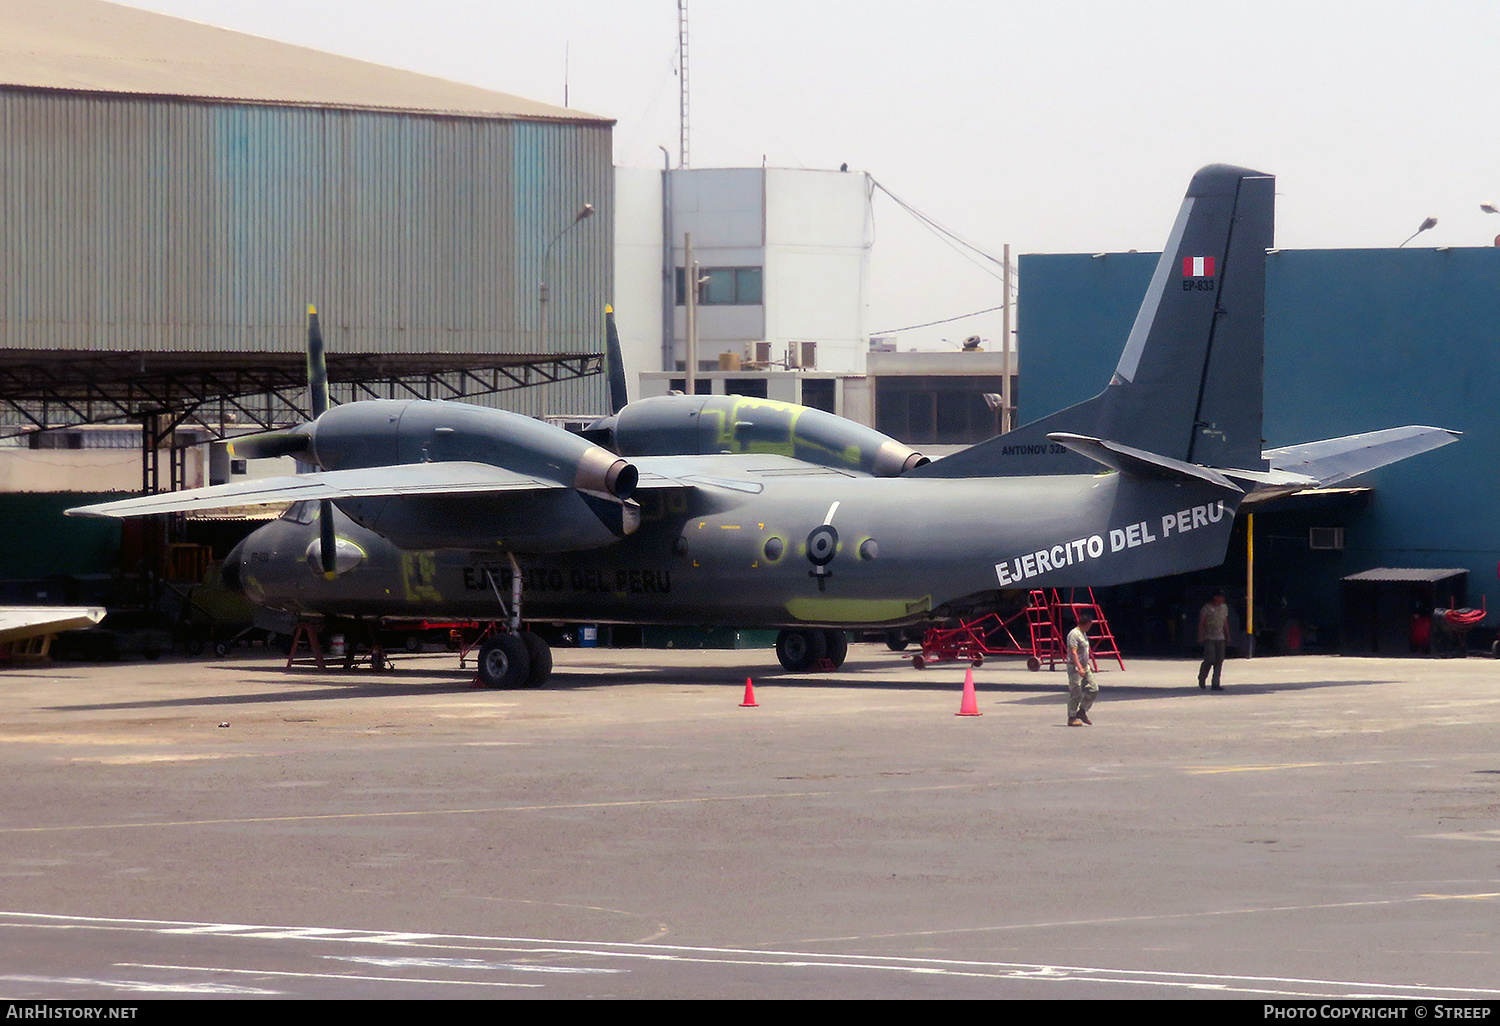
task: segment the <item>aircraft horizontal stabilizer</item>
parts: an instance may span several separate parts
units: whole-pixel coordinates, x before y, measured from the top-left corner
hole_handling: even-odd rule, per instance
[[[1301,474],[1280,470],[1255,470],[1218,468],[1227,477],[1250,482],[1259,487],[1298,488],[1317,487],[1319,483],[1316,478]]]
[[[227,508],[239,506],[312,500],[411,495],[426,495],[513,491],[562,490],[564,486],[486,464],[455,461],[386,466],[279,477],[144,496],[69,509],[68,516],[121,517]]]
[[[1235,492],[1243,491],[1217,470],[1184,462],[1114,442],[1061,432],[1052,432],[1046,438],[1108,467],[1131,475],[1156,479],[1188,478],[1204,482]]]
[[[1407,426],[1346,436],[1267,450],[1263,454],[1273,471],[1285,471],[1308,476],[1319,488],[1336,485],[1361,474],[1451,443],[1460,437],[1461,432],[1426,426]]]
[[[1194,478],[1236,491],[1243,491],[1228,479],[1234,478],[1254,485],[1245,502],[1260,502],[1303,489],[1333,486],[1367,472],[1456,441],[1461,432],[1422,426],[1406,426],[1268,450],[1262,454],[1270,469],[1260,470],[1202,467],[1114,442],[1061,432],[1049,433],[1046,438],[1105,466],[1136,476],[1161,479]]]

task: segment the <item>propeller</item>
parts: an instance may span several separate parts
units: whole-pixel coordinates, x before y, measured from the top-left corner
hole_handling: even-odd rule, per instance
[[[329,391],[324,342],[316,309],[311,303],[308,308],[307,371],[311,410],[314,422],[325,413],[329,406]],[[325,578],[332,580],[336,575],[336,544],[332,499],[320,500],[318,515],[321,565]],[[310,435],[304,433],[301,437],[310,439]]]
[[[614,433],[617,415],[628,403],[627,382],[619,335],[612,305],[605,306],[605,365],[607,380],[607,396],[609,411],[607,415],[594,421],[578,432],[580,436],[591,442],[609,449],[614,449]]]
[[[291,428],[274,430],[238,437],[228,443],[230,454],[237,459],[256,459],[292,456],[312,461],[313,423],[328,410],[330,403],[324,342],[315,305],[308,305],[306,365],[312,421]],[[336,575],[336,545],[332,501],[326,499],[319,502],[319,562],[323,574],[331,580]]]
[[[237,437],[228,442],[230,454],[237,459],[258,459],[290,456],[308,458],[311,454],[312,433],[310,424],[303,424],[290,428],[278,429]],[[329,408],[329,392],[324,344],[316,308],[309,304],[306,355],[306,364],[312,420],[319,418]]]

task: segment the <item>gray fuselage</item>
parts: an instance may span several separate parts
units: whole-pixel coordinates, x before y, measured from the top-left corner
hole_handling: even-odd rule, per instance
[[[1191,481],[1145,479],[1117,473],[1047,477],[930,480],[865,477],[818,471],[803,474],[757,471],[755,457],[706,457],[692,487],[641,492],[642,522],[633,534],[597,549],[541,555],[519,552],[524,616],[532,620],[779,627],[803,625],[838,627],[893,625],[921,620],[939,607],[973,595],[1009,588],[1095,586],[1198,569],[1222,561],[1238,494]],[[285,518],[258,530],[236,550],[240,579],[248,597],[267,606],[304,615],[498,619],[511,597],[511,560],[506,550],[402,550],[339,515],[337,533],[364,553],[355,567],[329,580],[304,558],[318,527]]]

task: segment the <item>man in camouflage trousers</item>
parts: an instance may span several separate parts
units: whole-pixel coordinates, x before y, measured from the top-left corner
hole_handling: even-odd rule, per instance
[[[1087,712],[1094,702],[1098,693],[1091,662],[1091,648],[1087,633],[1094,621],[1091,612],[1083,610],[1078,613],[1077,624],[1066,636],[1067,667],[1069,692],[1068,705],[1068,726],[1092,725]]]

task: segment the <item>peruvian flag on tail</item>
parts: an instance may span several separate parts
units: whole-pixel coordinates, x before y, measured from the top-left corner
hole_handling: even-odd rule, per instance
[[[1184,277],[1210,278],[1215,276],[1215,258],[1211,256],[1184,257],[1183,264],[1183,272]]]

